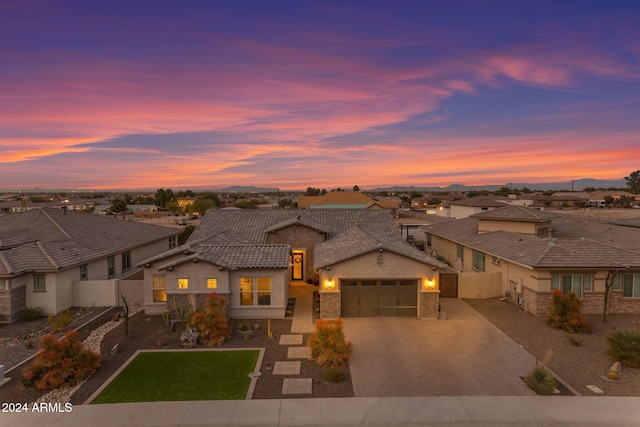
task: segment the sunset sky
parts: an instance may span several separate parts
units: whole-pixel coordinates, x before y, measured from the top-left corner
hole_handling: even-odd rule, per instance
[[[219,188],[235,184],[288,189],[351,187],[356,184],[365,189],[391,185],[444,186],[455,183],[470,185],[564,181],[583,178],[619,179],[640,168],[640,1],[372,1],[40,1],[0,0],[0,188],[92,188],[96,189]]]

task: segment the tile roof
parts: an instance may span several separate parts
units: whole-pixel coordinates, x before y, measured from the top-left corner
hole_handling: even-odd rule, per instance
[[[178,234],[179,230],[155,225],[147,224],[73,211],[48,208],[41,208],[13,214],[0,215],[0,275],[17,275],[29,271],[53,271],[73,267],[112,255],[130,250]]]
[[[188,243],[211,237],[224,232],[235,233],[237,238],[234,243],[243,244],[268,244],[268,230],[276,229],[294,223],[296,219],[301,224],[317,230],[324,230],[329,239],[341,233],[354,226],[361,226],[389,237],[400,239],[400,234],[390,211],[384,210],[321,209],[300,209],[230,210],[217,209],[210,210],[204,215],[200,224],[189,238]]]
[[[290,245],[196,245],[188,249],[183,257],[161,265],[157,268],[160,270],[176,266],[187,262],[202,261],[219,266],[228,270],[251,269],[286,269],[289,265]],[[174,251],[174,255],[181,251]]]
[[[491,219],[508,220],[532,222],[543,222],[548,221],[559,216],[559,214],[527,208],[517,205],[508,205],[510,206],[501,207],[496,209],[475,214],[470,216],[481,219]]]
[[[537,268],[598,268],[617,267],[640,268],[640,229],[615,225],[567,215],[560,215],[552,220],[552,239],[542,239],[537,237],[504,231],[500,231],[478,234],[478,217],[471,217],[444,223],[421,226],[422,230],[437,236],[466,246],[485,253],[527,266]]]
[[[450,201],[451,205],[463,206],[478,207],[503,207],[509,199],[505,197],[501,196],[478,196],[475,197]]]
[[[391,239],[360,227],[356,226],[344,232],[335,238],[315,246],[314,257],[314,268],[323,268],[368,253],[381,250],[391,252],[440,268],[447,268],[444,264],[416,248],[396,239]]]

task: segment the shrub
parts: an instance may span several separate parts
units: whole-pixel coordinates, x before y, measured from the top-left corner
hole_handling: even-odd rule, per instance
[[[29,307],[24,310],[21,314],[21,320],[28,321],[34,321],[44,317],[44,313],[42,309],[38,307]]]
[[[69,308],[57,316],[51,316],[53,315],[48,316],[48,320],[52,330],[53,334],[63,331],[67,326],[73,322],[73,314],[70,308]]]
[[[220,345],[226,341],[230,335],[230,330],[226,316],[226,299],[214,292],[209,295],[205,304],[201,311],[193,313],[189,322],[189,327],[196,329],[199,333],[199,338],[205,345],[210,346]]]
[[[571,333],[592,333],[592,327],[589,323],[586,317],[582,315],[582,301],[578,298],[574,292],[570,292],[569,295],[563,295],[560,290],[554,290],[552,297],[552,302],[550,310],[547,316],[547,324],[553,328],[562,329]]]
[[[316,321],[316,331],[308,338],[308,345],[311,350],[311,358],[324,367],[341,367],[347,365],[352,350],[352,346],[350,342],[346,342],[343,330],[343,323],[342,319],[329,320],[327,319],[320,319]]]
[[[96,369],[100,366],[100,356],[92,351],[85,349],[80,341],[76,331],[70,331],[66,336],[58,340],[52,335],[44,336],[41,343],[41,350],[37,355],[32,365],[24,370],[20,379],[20,384],[24,387],[34,387],[40,390],[54,389],[61,387],[74,386],[86,378]]]
[[[534,367],[525,377],[525,382],[529,388],[539,395],[553,395],[555,388],[555,379],[549,370],[544,365],[540,364]]]
[[[344,370],[340,367],[334,366],[330,366],[325,369],[324,373],[324,377],[325,381],[333,383],[339,383],[344,381],[345,377]]]
[[[640,368],[640,332],[624,330],[618,330],[607,336],[608,347],[607,352],[624,366],[635,368]]]

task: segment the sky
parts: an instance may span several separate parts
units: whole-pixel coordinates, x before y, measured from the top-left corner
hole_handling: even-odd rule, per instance
[[[0,0],[0,188],[133,189],[215,189],[237,184],[290,189],[352,187],[367,189],[395,185],[433,186],[555,182],[585,178],[620,179],[640,168],[640,3],[636,1],[425,1],[274,1],[117,1]]]

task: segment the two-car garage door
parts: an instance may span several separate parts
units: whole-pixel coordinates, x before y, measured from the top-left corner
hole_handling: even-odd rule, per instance
[[[397,280],[385,279],[378,280],[374,279],[340,279],[341,299],[341,317],[375,317],[408,316],[417,317],[417,299],[419,279],[401,279]]]

